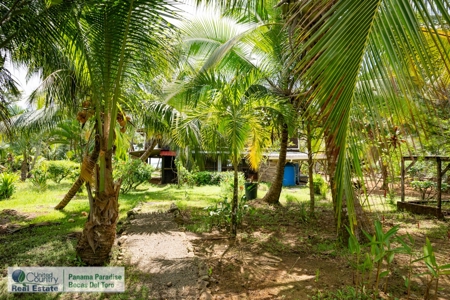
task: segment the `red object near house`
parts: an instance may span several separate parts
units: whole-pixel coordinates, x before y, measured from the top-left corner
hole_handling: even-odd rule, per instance
[[[161,150],[160,152],[160,156],[176,156],[176,152],[175,151],[165,150]]]

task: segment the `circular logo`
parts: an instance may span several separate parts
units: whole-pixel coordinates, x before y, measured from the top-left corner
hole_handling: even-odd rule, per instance
[[[12,273],[12,278],[16,283],[20,283],[24,281],[25,279],[25,275],[24,271],[20,270],[20,269],[16,270]]]

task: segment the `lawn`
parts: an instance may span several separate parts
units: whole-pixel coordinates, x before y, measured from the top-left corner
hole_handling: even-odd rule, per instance
[[[353,272],[347,248],[338,245],[335,234],[331,200],[316,198],[316,216],[311,218],[309,212],[309,189],[304,187],[284,187],[280,198],[281,207],[276,209],[257,201],[249,201],[249,209],[243,217],[236,245],[229,251],[224,240],[199,240],[195,245],[195,254],[204,257],[208,262],[212,276],[220,277],[221,281],[213,284],[211,288],[226,299],[232,295],[241,295],[246,291],[248,299],[267,299],[275,295],[289,299],[325,299],[329,297],[348,300],[355,291],[352,285]],[[17,232],[0,235],[0,299],[12,299],[17,297],[25,299],[131,299],[147,299],[149,291],[144,283],[152,281],[152,276],[125,263],[121,260],[114,259],[108,264],[126,267],[126,292],[119,294],[7,294],[7,266],[81,266],[81,262],[77,259],[75,250],[77,239],[87,218],[88,206],[86,191],[79,193],[62,212],[52,209],[59,202],[72,183],[64,180],[61,184],[50,183],[45,191],[39,191],[29,182],[17,182],[17,189],[12,198],[0,202],[0,225],[7,224]],[[212,232],[224,236],[228,235],[226,223],[213,214],[224,196],[219,186],[185,187],[180,188],[175,185],[160,185],[144,184],[135,191],[120,196],[120,215],[118,231],[128,223],[127,212],[139,206],[140,213],[166,212],[172,203],[176,204],[186,219],[179,223],[180,229],[194,232],[201,237],[203,232]],[[373,219],[382,220],[385,231],[396,225],[400,226],[399,233],[413,235],[417,242],[415,252],[419,257],[427,235],[435,246],[437,259],[442,263],[447,263],[449,259],[445,255],[448,247],[446,222],[423,216],[417,216],[396,211],[394,203],[398,198],[386,199],[376,196],[364,202],[371,207]],[[405,257],[399,256],[392,274],[390,293],[401,299],[405,289],[402,277],[405,271]],[[418,298],[423,297],[424,285],[416,278],[412,289]],[[445,296],[450,295],[450,286],[445,278],[441,283],[440,293]],[[262,197],[268,189],[267,184],[259,184],[258,198]],[[415,268],[419,271],[426,271],[419,262]],[[113,247],[113,258],[118,255]],[[223,255],[227,255],[228,259],[221,261]]]

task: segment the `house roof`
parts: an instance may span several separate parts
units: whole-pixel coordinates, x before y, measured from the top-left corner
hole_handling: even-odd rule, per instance
[[[308,161],[308,154],[303,152],[293,151],[288,151],[286,157],[286,162],[293,161]],[[154,149],[151,153],[150,157],[154,157],[167,156],[169,152],[171,156],[175,156],[177,152],[173,151],[167,151],[160,149]],[[271,160],[279,160],[279,152],[271,152],[269,153],[265,153],[264,156]],[[313,155],[313,160],[316,161],[322,160],[326,160],[326,155],[322,153],[318,153]],[[135,151],[129,153],[134,156],[139,157],[144,153],[144,149],[140,151]],[[242,154],[248,154],[247,152]]]
[[[307,153],[299,152],[287,152],[286,156],[286,160],[289,161],[307,161],[308,159],[308,155]],[[279,152],[272,152],[264,155],[266,157],[270,160],[278,160],[279,156]],[[326,160],[326,155],[322,153],[318,153],[313,155],[313,160],[317,161],[318,160]]]

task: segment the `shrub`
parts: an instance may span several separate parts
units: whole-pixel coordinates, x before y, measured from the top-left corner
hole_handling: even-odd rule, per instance
[[[215,172],[201,171],[202,172],[197,172],[193,174],[192,175],[196,186],[211,185],[219,185],[221,178],[220,173]]]
[[[122,193],[126,194],[131,190],[135,190],[138,186],[145,182],[147,182],[151,179],[152,173],[155,169],[149,164],[145,163],[140,160],[136,159],[129,159],[131,160],[118,162],[115,169],[115,177],[119,177],[123,179],[121,189]]]
[[[57,161],[48,161],[43,163],[47,165],[47,168],[48,178],[52,180],[56,183],[59,183],[64,179],[68,177],[72,177],[73,174],[78,174],[79,172],[79,164],[71,161],[64,160],[61,160]]]
[[[195,185],[195,181],[193,173],[189,171],[189,170],[185,168],[180,160],[176,160],[177,175],[178,183],[178,188],[182,187],[183,186],[193,187]]]
[[[319,174],[314,174],[313,177],[314,193],[321,196],[325,197],[327,192],[328,188],[327,184],[323,177]]]
[[[421,200],[426,200],[434,197],[436,193],[437,188],[437,184],[438,183],[427,180],[423,181],[417,180],[419,181],[412,181],[411,183],[411,187],[415,188],[413,189],[420,192],[421,194]],[[448,191],[449,185],[445,183],[441,183],[441,191],[446,192],[444,191]]]
[[[11,197],[15,190],[15,182],[17,181],[17,177],[15,174],[11,173],[3,173],[1,174],[0,175],[0,200],[7,199]]]
[[[42,164],[32,170],[30,179],[32,183],[39,191],[43,191],[47,189],[47,181],[48,177],[47,168],[46,164]]]
[[[8,160],[8,165],[9,171],[14,172],[21,169],[22,162],[23,158],[23,155],[19,155],[15,156],[12,156],[11,159],[13,160]]]

